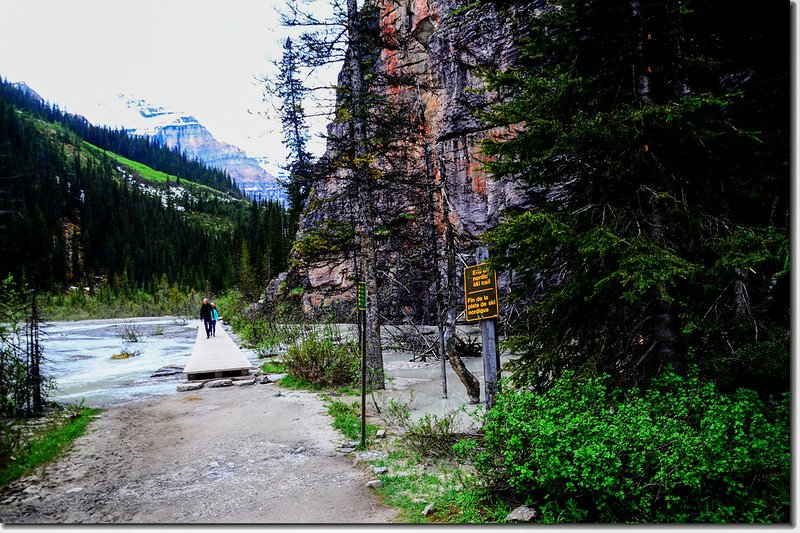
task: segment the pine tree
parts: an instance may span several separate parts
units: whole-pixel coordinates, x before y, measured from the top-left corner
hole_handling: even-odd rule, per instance
[[[515,125],[512,134],[484,145],[495,179],[516,179],[527,183],[536,208],[512,215],[487,237],[496,256],[495,267],[514,270],[522,284],[518,293],[531,304],[511,344],[522,356],[515,368],[518,379],[543,387],[566,368],[588,373],[611,372],[620,382],[633,384],[669,365],[682,369],[695,364],[724,384],[733,386],[749,375],[750,384],[773,390],[788,387],[788,119],[788,35],[779,22],[785,20],[786,7],[774,2],[762,4],[682,1],[669,3],[559,0],[549,3],[539,16],[532,16],[528,43],[523,48],[523,65],[507,72],[487,72],[488,87],[506,97],[483,118],[492,126]]]

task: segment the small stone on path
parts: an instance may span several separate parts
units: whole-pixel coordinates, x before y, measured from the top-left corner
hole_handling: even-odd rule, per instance
[[[274,395],[275,397],[279,397],[282,396],[282,393],[279,389]]]
[[[388,468],[386,467],[374,467],[373,470],[374,474],[379,475],[385,474],[388,472]]]
[[[339,450],[339,452],[346,454],[347,454],[351,453],[355,451],[355,448],[353,447],[340,447]]]
[[[363,461],[367,461],[375,459],[384,458],[388,456],[388,452],[376,451],[361,451],[356,453],[354,465],[356,465]]]
[[[382,486],[382,484],[381,480],[372,480],[368,482],[367,482],[366,486],[369,488],[378,488]]]
[[[530,522],[534,518],[538,516],[537,510],[524,506],[519,506],[506,516],[506,521],[525,522]]]

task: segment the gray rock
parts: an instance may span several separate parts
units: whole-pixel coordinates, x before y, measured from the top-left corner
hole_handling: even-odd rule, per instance
[[[272,382],[269,378],[269,376],[265,375],[259,381],[260,384],[267,384]]]
[[[352,447],[342,446],[344,447],[340,447],[339,450],[340,452],[346,454],[352,453],[356,450],[354,449],[356,448]]]
[[[155,378],[162,377],[171,376],[183,373],[184,366],[178,365],[168,365],[157,370],[151,376],[151,378]]]
[[[280,397],[282,396],[282,392],[279,390],[273,395],[276,397]]]
[[[366,486],[369,488],[377,488],[382,486],[382,484],[381,480],[372,480],[368,482],[367,482]]]
[[[232,386],[233,382],[229,379],[220,379],[216,380],[213,380],[206,383],[207,388],[212,388],[227,387]]]
[[[248,386],[253,385],[257,382],[255,377],[247,379],[234,381],[235,386]]]
[[[386,467],[374,467],[373,470],[374,474],[379,475],[385,474],[388,473],[388,468]]]
[[[538,512],[534,509],[530,508],[526,506],[519,506],[506,516],[506,521],[523,522],[529,522],[538,516]]]
[[[203,388],[203,382],[198,383],[190,383],[182,384],[177,386],[177,392],[186,392],[196,390]]]
[[[274,382],[278,381],[289,374],[285,373],[274,373],[272,374],[267,374],[267,376],[270,380]]]
[[[380,458],[384,458],[388,456],[388,452],[376,451],[360,451],[356,453],[354,461],[354,465],[371,460]]]
[[[435,509],[435,505],[434,503],[430,503],[424,508],[422,512],[423,516],[427,516],[431,514]]]
[[[376,431],[375,437],[376,439],[380,439],[385,438],[386,434],[386,430],[384,429],[380,429]]]
[[[354,448],[360,445],[360,441],[351,441],[347,443],[348,448],[349,447],[353,447]]]
[[[75,487],[68,489],[66,492],[69,494],[73,493],[77,493],[83,491],[83,487]]]

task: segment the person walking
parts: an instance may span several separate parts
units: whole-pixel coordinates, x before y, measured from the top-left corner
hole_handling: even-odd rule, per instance
[[[209,303],[207,298],[203,298],[203,303],[200,310],[200,318],[204,323],[206,333],[208,338],[210,338],[212,329],[212,316],[211,312],[213,308]]]
[[[215,331],[217,320],[219,319],[219,315],[218,311],[214,302],[211,302],[211,336],[215,337]]]

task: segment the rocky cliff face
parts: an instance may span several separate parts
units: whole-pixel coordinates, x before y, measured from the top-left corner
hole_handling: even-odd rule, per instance
[[[154,106],[143,100],[120,96],[123,105],[136,113],[127,125],[129,131],[135,134],[148,136],[171,148],[178,147],[190,157],[198,159],[210,165],[227,171],[248,195],[255,198],[277,200],[285,202],[285,193],[275,177],[263,167],[257,159],[249,157],[240,148],[218,140],[193,116],[167,110],[161,107]]]
[[[481,168],[480,142],[488,137],[505,133],[484,128],[474,114],[475,110],[487,105],[496,96],[482,91],[483,83],[475,70],[480,67],[506,68],[513,65],[517,56],[515,38],[520,32],[518,13],[535,8],[535,3],[513,7],[506,6],[502,15],[494,3],[464,5],[463,0],[382,0],[379,22],[383,45],[375,69],[382,74],[404,80],[402,85],[388,87],[386,96],[402,108],[424,113],[421,138],[404,141],[416,145],[408,167],[422,174],[432,174],[433,181],[441,190],[435,221],[437,235],[442,235],[443,201],[448,201],[449,219],[453,226],[457,251],[464,261],[471,264],[481,234],[496,225],[505,209],[523,206],[524,198],[516,183],[493,181]],[[353,270],[352,261],[342,255],[315,266],[300,266],[290,273],[304,285],[303,305],[307,312],[324,305],[351,304],[352,292],[348,276]],[[344,219],[342,207],[334,199],[341,185],[341,180],[330,179],[315,185],[301,223],[300,237],[329,220]],[[417,318],[427,316],[426,303],[417,298],[405,299],[399,286],[404,282],[414,284],[414,275],[392,266],[404,244],[395,242],[390,246],[385,241],[380,254],[389,275],[401,283],[384,283],[386,294],[382,301],[393,302]],[[379,213],[397,202],[413,205],[413,198],[398,198],[395,190],[391,196],[383,194],[377,200]],[[418,222],[405,237],[410,241],[425,231],[424,216],[419,212]],[[421,147],[425,143],[431,151],[427,170]],[[420,194],[411,188],[408,195]]]

